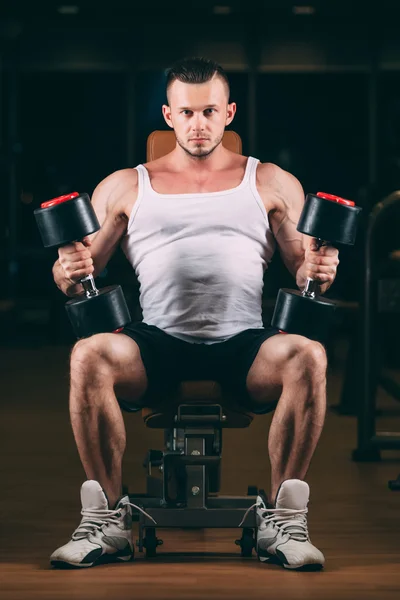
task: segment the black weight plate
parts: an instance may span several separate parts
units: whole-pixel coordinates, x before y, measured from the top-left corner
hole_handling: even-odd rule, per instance
[[[334,312],[336,307],[334,303],[324,298],[318,297],[313,299],[309,297],[303,296],[299,290],[281,289],[279,291],[271,324],[275,327],[287,333],[298,334],[323,343],[328,337],[332,325]]]
[[[112,332],[119,328],[124,326],[131,321],[129,310],[121,286],[109,286],[99,290],[99,295],[88,298],[85,296],[79,296],[68,301],[65,306],[66,310],[75,334],[77,338],[87,337],[97,333]]]
[[[362,210],[360,207],[343,205],[312,194],[308,194],[297,226],[298,231],[307,235],[335,244],[354,245],[356,237],[358,222],[358,218]]]
[[[50,207],[35,209],[34,214],[44,247],[59,247],[71,242],[82,240],[85,236],[93,233],[100,229],[100,225],[91,203],[89,196],[85,193],[76,197]]]

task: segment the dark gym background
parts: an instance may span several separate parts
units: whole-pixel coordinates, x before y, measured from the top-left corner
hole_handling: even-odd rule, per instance
[[[347,0],[207,0],[89,1],[14,0],[0,5],[0,371],[2,473],[0,558],[8,565],[7,598],[19,597],[15,579],[21,562],[47,569],[47,557],[76,527],[79,508],[79,487],[83,477],[68,422],[68,353],[74,341],[64,308],[65,298],[55,287],[50,270],[57,254],[42,248],[32,213],[43,201],[74,190],[91,194],[98,183],[113,171],[145,162],[146,138],[154,129],[167,129],[160,112],[164,97],[164,71],[176,58],[200,54],[220,62],[229,74],[232,98],[239,107],[231,127],[242,136],[244,154],[275,163],[294,174],[307,192],[325,191],[354,200],[364,211],[355,248],[341,250],[338,276],[328,295],[338,301],[336,326],[327,349],[330,360],[327,429],[309,477],[317,490],[315,504],[333,501],[327,491],[340,488],[343,502],[357,490],[355,505],[339,513],[332,522],[351,531],[350,512],[366,514],[347,542],[346,564],[357,565],[359,597],[382,598],[399,592],[400,493],[388,490],[387,482],[399,473],[400,423],[399,388],[400,200],[375,230],[373,248],[368,244],[367,227],[373,213],[387,195],[400,190],[400,2],[387,0],[371,3]],[[268,486],[266,432],[267,416],[246,432],[228,432],[224,455],[223,492],[240,494],[251,483]],[[137,415],[126,417],[129,438],[126,477],[138,488],[143,485],[142,460],[148,447],[162,446],[161,432],[148,432]],[[140,318],[137,283],[122,253],[117,252],[98,281],[99,286],[121,283],[134,315]],[[269,321],[278,288],[295,284],[276,256],[265,278],[264,317]],[[373,544],[381,555],[381,570],[373,574],[371,555],[359,547],[356,538],[370,526],[369,493],[380,516]],[[349,589],[339,557],[343,554],[343,540],[334,543],[335,568],[345,579],[335,579],[339,596]],[[383,444],[372,445],[371,415],[379,404],[376,426],[389,432]],[[250,453],[241,466],[231,460],[237,439]],[[327,590],[309,583],[297,597],[318,597]],[[64,512],[60,518],[54,508],[51,520],[33,516],[60,502]],[[48,585],[43,573],[39,582],[28,583],[22,598],[32,589]],[[72,580],[69,596],[83,594],[80,584]],[[7,514],[18,496],[19,519]],[[368,293],[381,298],[368,313]],[[366,283],[368,257],[372,261],[373,278]],[[320,545],[329,547],[330,533],[323,531]],[[325,524],[324,507],[312,531]],[[179,588],[182,599],[192,597],[190,587]],[[376,371],[374,383],[367,379],[371,363]],[[368,414],[363,410],[372,394],[374,405]],[[252,571],[254,591],[261,573]],[[297,591],[289,582],[287,596]],[[277,586],[286,584],[274,573]],[[379,312],[378,303],[391,309]],[[379,288],[382,277],[388,284]],[[61,536],[58,519],[63,521]]]

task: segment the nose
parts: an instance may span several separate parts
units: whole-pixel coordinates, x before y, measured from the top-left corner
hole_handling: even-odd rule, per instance
[[[206,119],[204,115],[202,113],[194,116],[192,123],[192,131],[195,132],[203,132],[205,129],[205,123]]]

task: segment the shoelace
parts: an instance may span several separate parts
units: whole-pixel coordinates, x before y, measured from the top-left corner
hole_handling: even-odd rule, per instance
[[[120,508],[113,510],[88,508],[90,509],[82,509],[81,514],[83,518],[81,522],[72,535],[72,540],[78,540],[86,538],[89,534],[94,533],[95,530],[101,530],[106,525],[111,523],[118,524],[119,522],[120,512],[123,507],[129,505],[138,510],[157,524],[153,517],[147,513],[137,505],[128,502],[123,504]]]
[[[284,509],[286,508],[272,509],[267,508],[261,511],[261,516],[265,518],[267,523],[272,523],[284,532],[288,534],[294,539],[302,542],[307,541],[309,536],[308,531],[306,516],[308,509]],[[248,508],[241,522],[237,527],[241,527],[249,512],[255,507],[259,507],[260,506],[256,503]]]

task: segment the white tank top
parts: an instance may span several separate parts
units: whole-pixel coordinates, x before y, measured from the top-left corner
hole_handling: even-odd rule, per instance
[[[148,171],[143,165],[138,165],[138,195],[129,219],[127,231],[120,245],[136,273],[140,286],[140,302],[144,323],[158,327],[168,334],[193,343],[213,343],[223,341],[247,329],[262,328],[262,305],[263,275],[275,251],[275,240],[271,230],[267,213],[256,187],[256,171],[259,160],[249,156],[243,180],[237,187],[223,191],[206,193],[160,194],[152,188]]]

